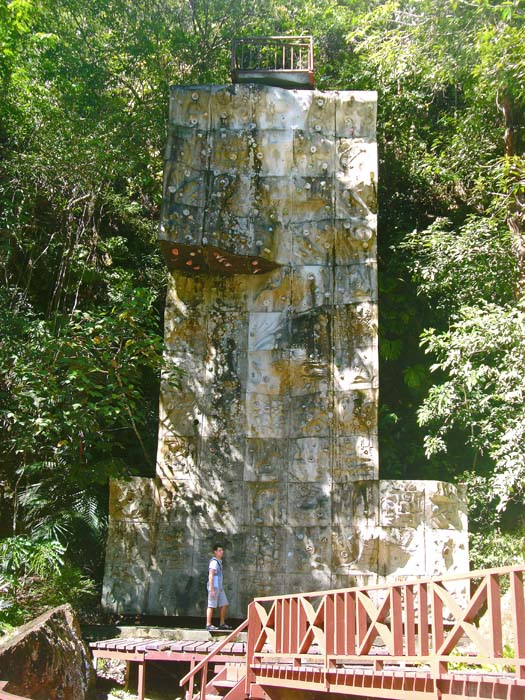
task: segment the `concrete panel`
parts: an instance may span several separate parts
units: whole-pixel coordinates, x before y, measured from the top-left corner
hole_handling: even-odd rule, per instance
[[[245,85],[227,86],[210,86],[211,99],[209,104],[210,118],[210,126],[212,130],[222,129],[235,129],[240,130],[253,128],[254,124],[254,112],[250,86]],[[186,92],[185,88],[172,88],[172,94],[177,94]]]
[[[332,539],[333,546],[332,568],[333,574],[352,576],[363,574],[372,575],[377,575],[380,539],[379,534],[375,528],[357,527],[341,527],[333,526]]]
[[[328,395],[330,389],[330,361],[323,356],[319,356],[305,348],[298,348],[296,347],[291,349],[290,354],[289,375],[290,392],[293,397],[314,394]],[[315,338],[313,336],[310,341],[315,342]]]
[[[289,434],[290,410],[290,399],[286,396],[275,396],[258,393],[250,393],[246,395],[246,433],[247,437],[261,438],[286,438]]]
[[[271,527],[251,527],[247,528],[243,535],[244,553],[241,565],[244,571],[258,574],[265,573],[271,576],[282,573],[285,567],[286,531],[281,526]]]
[[[377,431],[377,389],[353,389],[349,391],[336,392],[334,398],[334,413],[335,431],[338,436],[345,436]]]
[[[357,348],[352,351],[346,344],[337,348],[335,355],[334,383],[336,392],[347,392],[353,389],[361,389],[378,388],[378,384],[377,365],[375,361],[375,348]]]
[[[337,221],[335,232],[336,259],[340,265],[360,264],[373,263],[377,256],[377,244],[375,232],[376,226],[376,216],[368,218],[356,218],[345,221]]]
[[[305,126],[306,130],[316,133],[322,133],[331,136],[335,136],[335,121],[336,105],[339,99],[339,93],[322,91],[313,91],[311,101],[309,106],[307,120]]]
[[[366,264],[340,265],[335,268],[335,280],[334,303],[341,305],[347,305],[362,302],[377,302],[377,273],[375,264],[367,263]]]
[[[207,129],[210,123],[210,93],[211,91],[209,86],[199,86],[188,90],[184,90],[172,91],[170,99],[170,124],[198,129]]]
[[[319,573],[324,574],[329,580],[331,569],[331,528],[320,523],[318,525],[304,526],[300,525],[288,531],[286,541],[286,569],[289,574],[301,574],[304,579],[298,590],[309,590],[308,579],[312,576],[315,581],[318,577]]]
[[[423,525],[425,521],[425,490],[421,486],[421,482],[399,481],[381,481],[380,486],[380,524],[387,528],[417,528]]]
[[[334,215],[335,200],[333,182],[332,178],[324,175],[317,176],[313,175],[309,175],[303,176],[295,175],[291,184],[291,202],[294,221],[322,221]]]
[[[326,266],[329,265],[332,258],[336,241],[336,231],[333,222],[329,217],[323,220],[313,221],[302,221],[290,227],[291,231],[293,251],[293,264],[298,267],[311,264]]]
[[[331,408],[331,398],[328,393],[320,392],[312,394],[290,397],[290,436],[296,438],[311,437],[315,437],[319,438],[330,434],[333,415]]]
[[[365,435],[340,436],[336,438],[334,447],[335,459],[332,475],[334,483],[340,483],[378,479],[378,457],[377,440],[371,435]]]
[[[337,155],[335,151],[335,142],[334,137],[317,131],[305,131],[301,129],[296,129],[293,133],[293,164],[296,173],[302,177],[309,177],[314,176],[332,178],[335,168]]]
[[[287,310],[291,303],[292,275],[291,269],[287,267],[281,267],[264,275],[246,278],[245,276],[237,278],[240,292],[242,288],[246,289],[246,305],[248,311],[267,312],[274,312]]]
[[[278,482],[247,482],[245,485],[246,499],[245,506],[245,522],[255,526],[281,526],[284,524],[286,515],[286,485]]]
[[[267,438],[256,438],[248,437],[246,443],[246,447],[244,480],[248,482],[254,481],[263,482],[267,481],[280,482],[286,481],[287,473],[287,468],[290,458],[290,446],[288,440]]]
[[[195,472],[200,462],[198,453],[199,441],[199,436],[187,437],[181,437],[166,432],[163,442],[159,446],[158,463],[157,467],[158,475],[161,481],[176,482],[180,480],[189,480]]]
[[[379,489],[379,482],[375,480],[346,483],[337,483],[332,486],[332,494],[333,522],[341,531],[347,528],[360,528],[374,533],[379,525],[380,512]]]
[[[375,140],[376,132],[377,93],[373,91],[364,91],[356,92],[349,91],[338,93],[338,100],[336,106],[336,130],[337,136],[348,138],[355,137],[355,138]]]
[[[425,528],[421,526],[417,528],[382,528],[379,544],[379,553],[378,572],[380,576],[411,577],[416,577],[425,567],[426,546],[427,542]]]
[[[290,357],[288,350],[262,350],[249,352],[247,359],[248,367],[247,390],[249,392],[276,395],[287,395],[290,390],[290,377],[289,373]]]
[[[326,484],[302,481],[304,482],[293,482],[288,484],[288,501],[289,505],[287,517],[287,523],[293,530],[297,527],[310,526],[329,527],[332,519],[330,497],[330,490]]]
[[[466,493],[462,486],[449,484],[444,482],[436,481],[425,482],[426,500],[425,507],[426,505],[425,519],[429,527],[436,529],[456,530],[466,532],[468,528],[466,501]]]
[[[302,312],[321,306],[332,305],[333,295],[334,271],[330,268],[326,266],[314,265],[304,266],[294,268],[292,283],[292,308],[295,313]]]
[[[305,129],[313,97],[313,93],[309,91],[292,91],[266,86],[261,90],[257,88],[254,92],[255,103],[254,116],[254,122],[259,130],[272,130],[278,129],[285,130]]]
[[[425,569],[426,575],[431,576],[451,575],[457,571],[464,572],[468,572],[469,568],[468,553],[468,540],[464,533],[452,530],[443,529],[435,530],[427,528]]]
[[[312,482],[328,485],[330,476],[331,452],[331,445],[329,437],[307,437],[295,439],[291,443],[291,456],[288,473],[290,481],[301,482]]]

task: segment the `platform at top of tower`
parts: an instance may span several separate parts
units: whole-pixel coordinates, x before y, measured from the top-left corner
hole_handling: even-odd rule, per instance
[[[255,37],[234,39],[232,43],[231,68],[232,83],[248,83],[261,84],[292,89],[314,89],[313,40],[311,36],[273,36],[271,37]]]

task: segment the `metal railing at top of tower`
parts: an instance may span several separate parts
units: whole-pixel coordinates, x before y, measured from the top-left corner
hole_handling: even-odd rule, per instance
[[[235,38],[232,42],[231,67],[232,79],[234,83],[242,83],[259,82],[299,88],[313,88],[314,82],[313,36],[271,36],[266,37]]]

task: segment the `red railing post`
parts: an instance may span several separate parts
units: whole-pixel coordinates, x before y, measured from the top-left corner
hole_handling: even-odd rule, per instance
[[[290,601],[289,622],[289,636],[290,652],[294,654],[297,650],[298,643],[298,617],[297,610],[298,602],[297,597],[293,597]]]
[[[368,617],[367,612],[358,594],[356,597],[357,631],[357,649],[359,654],[361,647],[365,639],[368,629],[368,623],[367,621]]]
[[[428,588],[426,583],[422,583],[417,585],[418,591],[419,612],[418,616],[419,646],[419,656],[429,656],[429,639],[430,635],[429,624]]]
[[[281,633],[280,637],[282,646],[280,651],[283,653],[290,653],[290,613],[291,599],[286,598],[281,601],[282,605],[280,622],[281,626]]]
[[[502,628],[501,607],[501,600],[499,578],[498,574],[489,574],[487,584],[487,597],[488,613],[490,622],[491,638],[491,649],[492,655],[496,658],[503,658]]]
[[[254,660],[255,647],[262,630],[262,623],[258,614],[255,602],[251,602],[248,607],[248,627],[246,653],[245,668],[245,694],[248,698],[250,694],[250,685],[255,681],[255,676],[252,667]]]
[[[345,598],[345,619],[346,623],[345,636],[345,654],[350,654],[352,655],[356,653],[356,596],[355,591],[349,591],[344,594]]]
[[[194,677],[195,676],[191,675],[189,680],[188,689],[186,694],[187,700],[192,700],[193,696],[194,681]],[[191,673],[194,669],[195,665],[195,659],[192,659],[190,663],[190,671]]]
[[[439,652],[444,640],[443,602],[439,594],[439,590],[443,584],[439,581],[434,581],[431,585],[432,634],[433,651],[432,670],[435,676],[446,673],[448,666],[446,662],[441,661]]]
[[[391,629],[393,640],[393,649],[394,655],[399,656],[403,654],[404,643],[403,642],[403,606],[401,590],[401,586],[392,586],[390,589],[390,606]]]
[[[525,678],[525,606],[524,597],[523,570],[519,571],[514,571],[510,573],[510,578],[513,616],[514,636],[516,664],[516,676],[521,679]]]
[[[325,670],[334,665],[336,661],[332,661],[328,658],[335,653],[336,637],[335,608],[335,597],[331,594],[325,595],[324,604],[324,628],[325,650]]]
[[[406,585],[404,588],[404,601],[405,623],[406,655],[411,656],[416,656],[416,639],[415,616],[415,601],[414,586],[410,585]]]
[[[283,599],[277,599],[275,607],[275,653],[283,653],[282,632],[283,603]]]
[[[206,688],[208,680],[208,661],[206,661],[201,669],[200,697],[200,700],[205,700],[206,696]]]
[[[137,690],[138,700],[144,700],[145,696],[146,672],[146,664],[145,660],[138,663],[138,686]]]
[[[346,622],[345,607],[345,594],[340,592],[339,592],[334,595],[334,620],[335,630],[334,649],[333,653],[340,655],[344,655],[346,652],[345,637],[345,626]]]

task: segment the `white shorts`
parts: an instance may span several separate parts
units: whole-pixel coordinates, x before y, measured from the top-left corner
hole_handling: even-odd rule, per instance
[[[215,597],[212,597],[208,590],[208,608],[213,608],[222,607],[230,604],[229,603],[227,597],[223,589],[219,589],[221,590],[215,592]]]

